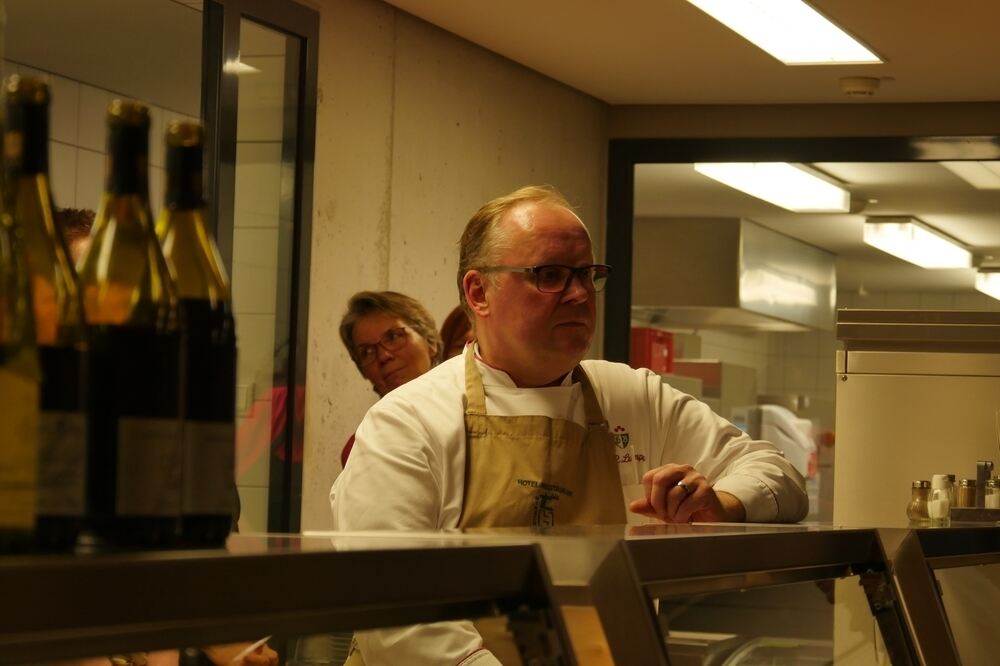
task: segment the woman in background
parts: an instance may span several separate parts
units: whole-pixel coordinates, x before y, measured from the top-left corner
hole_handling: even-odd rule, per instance
[[[360,373],[368,380],[379,397],[422,374],[438,363],[441,350],[441,341],[434,320],[426,309],[416,300],[406,295],[391,291],[361,291],[351,297],[340,325],[340,337]],[[354,440],[353,434],[342,449],[342,464],[346,465]]]
[[[442,360],[446,360],[462,353],[466,344],[474,339],[469,317],[461,306],[456,306],[446,318],[441,328],[440,334],[443,349]]]

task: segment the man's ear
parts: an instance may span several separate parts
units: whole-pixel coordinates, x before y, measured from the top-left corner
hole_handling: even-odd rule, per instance
[[[489,313],[489,305],[486,296],[486,289],[485,278],[482,273],[476,270],[468,270],[463,277],[462,283],[466,301],[472,311],[479,316],[487,316]]]

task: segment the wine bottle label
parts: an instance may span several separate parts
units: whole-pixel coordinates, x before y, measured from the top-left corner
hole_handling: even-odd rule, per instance
[[[34,525],[37,499],[37,470],[38,452],[37,447],[39,391],[37,382],[31,378],[4,368],[0,368],[0,458],[0,529],[32,529]]]
[[[39,465],[38,514],[48,516],[83,516],[85,505],[86,451],[85,445],[86,421],[84,415],[78,412],[45,411],[40,414],[39,427]]]
[[[204,514],[231,515],[234,479],[235,426],[230,422],[209,422],[187,421],[184,426],[183,514]]]
[[[118,441],[115,509],[118,516],[178,516],[181,508],[181,475],[182,465],[181,420],[171,419],[120,417],[118,423]]]

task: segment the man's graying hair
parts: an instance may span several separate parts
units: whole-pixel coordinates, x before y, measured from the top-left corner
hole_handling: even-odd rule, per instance
[[[542,203],[574,210],[564,196],[551,185],[533,185],[520,188],[510,193],[487,202],[474,214],[467,224],[460,240],[460,252],[457,282],[461,305],[474,323],[474,318],[466,300],[463,285],[463,279],[468,270],[496,264],[503,253],[510,249],[508,233],[499,224],[507,212],[519,205],[526,203]],[[491,274],[487,279],[493,279]]]

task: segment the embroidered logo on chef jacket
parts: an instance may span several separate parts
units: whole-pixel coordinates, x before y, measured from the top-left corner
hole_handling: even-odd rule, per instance
[[[622,452],[616,452],[615,457],[617,463],[622,464],[637,462],[643,462],[647,459],[644,454],[635,452],[634,446],[630,445],[630,435],[624,426],[616,425],[612,432],[616,448],[625,450]]]

